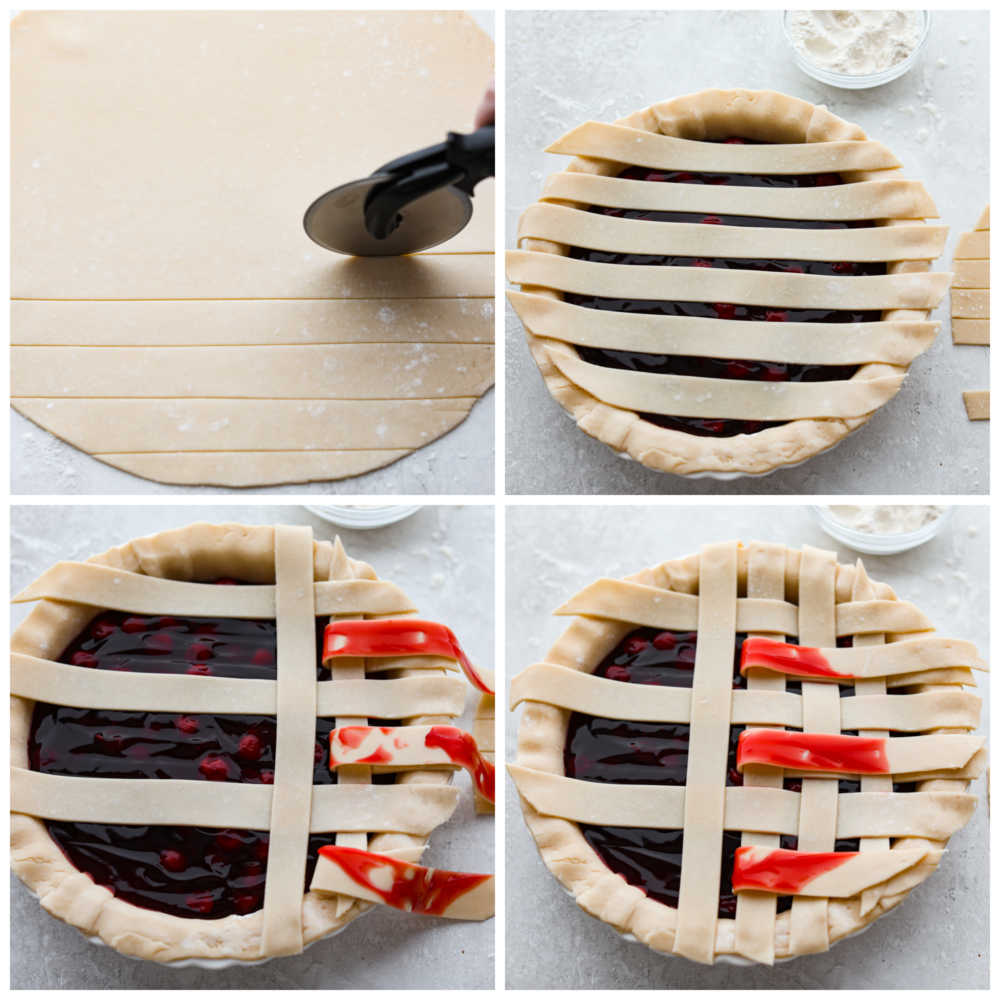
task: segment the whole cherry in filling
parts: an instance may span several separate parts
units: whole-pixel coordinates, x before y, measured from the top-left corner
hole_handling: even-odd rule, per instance
[[[781,382],[824,382],[850,379],[858,369],[857,365],[837,366],[645,353],[576,346],[582,359],[594,365],[631,371],[746,381]],[[881,320],[880,310],[789,309],[780,305],[754,306],[740,304],[612,299],[566,292],[564,301],[587,308],[623,312],[760,322],[853,323]],[[885,263],[831,262],[793,260],[704,258],[618,253],[571,247],[569,257],[597,263],[716,268],[843,277],[885,275]],[[631,166],[620,174],[621,178],[653,183],[675,183],[724,186],[786,188],[804,188],[839,185],[844,182],[838,173],[798,175],[759,175],[665,171]],[[837,230],[874,227],[874,220],[826,221],[777,219],[731,215],[624,209],[592,206],[590,212],[620,218],[652,221],[766,228]],[[642,413],[643,419],[666,428],[700,436],[727,437],[758,432],[784,423],[733,419],[712,419]],[[724,140],[729,144],[758,144],[753,140],[735,137]]]
[[[274,779],[276,732],[275,717],[81,709],[36,702],[29,739],[29,767],[42,773],[92,778],[211,781],[270,785]],[[177,916],[210,919],[251,913],[262,907],[270,835],[265,831],[48,821],[49,834],[76,867],[129,903]],[[264,680],[276,679],[276,621],[130,614],[110,611],[100,613],[66,649],[58,661],[87,669]],[[334,784],[337,776],[328,769],[328,738],[336,720],[317,718],[313,784]],[[331,834],[310,837],[305,885],[310,883],[320,847],[331,842]],[[328,618],[317,619],[317,651]],[[376,783],[393,783],[392,774],[373,777]],[[317,680],[330,677],[317,661]],[[237,581],[220,579],[219,585],[237,585]]]
[[[690,726],[686,724],[626,721],[595,717],[575,712],[570,717],[564,751],[565,775],[580,780],[630,785],[686,786]],[[683,861],[684,831],[598,826],[580,823],[581,833],[609,868],[654,899],[676,909]],[[597,676],[623,683],[692,688],[698,633],[639,628],[626,636],[593,673]],[[741,847],[741,832],[724,830],[718,916],[723,918],[735,916],[736,900],[731,881],[736,848]],[[742,786],[742,775],[736,768],[737,743],[744,726],[730,726],[726,787]],[[746,690],[746,679],[740,676],[739,663],[744,634],[738,634],[734,645],[733,689]],[[836,840],[836,852],[858,851],[858,840]],[[859,793],[860,781],[840,780],[839,793]],[[801,793],[801,780],[785,778],[784,789]],[[781,848],[796,850],[797,837],[781,836]],[[778,912],[791,908],[791,897],[778,897]],[[801,693],[801,681],[786,681],[786,691]],[[840,687],[841,697],[854,697],[853,687]],[[914,791],[912,785],[894,785],[894,792]],[[851,646],[851,637],[838,639],[838,647]],[[890,688],[889,695],[902,693]]]

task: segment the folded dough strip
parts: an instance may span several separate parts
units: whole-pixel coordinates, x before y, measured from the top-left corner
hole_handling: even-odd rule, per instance
[[[510,290],[506,294],[519,318],[532,334],[579,346],[658,354],[675,354],[721,358],[752,358],[783,363],[832,365],[876,363],[907,365],[931,346],[940,328],[940,322],[903,321],[848,324],[778,323],[750,323],[725,319],[618,312],[581,308],[561,300]]]
[[[803,418],[846,418],[863,416],[882,405],[895,395],[902,383],[904,375],[892,375],[875,378],[813,383],[770,383],[724,380],[690,376],[657,374],[607,368],[590,364],[566,352],[551,350],[552,361],[568,379],[603,402],[629,410],[691,417],[775,421],[785,421]]]
[[[887,148],[877,141],[865,140],[775,144],[765,145],[709,143],[660,134],[616,124],[588,121],[569,131],[545,148],[545,152],[586,157],[663,170],[681,170],[716,173],[765,174],[801,174],[898,168],[902,165]]]
[[[951,274],[941,272],[911,273],[835,278],[809,275],[760,272],[734,272],[708,268],[609,265],[567,258],[557,254],[514,250],[507,252],[507,277],[514,284],[545,287],[587,295],[620,299],[725,302],[786,308],[861,310],[930,309],[939,305],[949,287]]]
[[[562,171],[549,175],[543,190],[540,201],[569,201],[585,206],[594,205],[632,210],[690,212],[797,220],[856,221],[891,218],[918,219],[938,217],[936,206],[922,183],[901,178],[808,188],[757,188],[649,182],[616,177]]]
[[[919,259],[934,260],[943,253],[948,226],[891,226],[829,230],[751,227],[619,218],[548,203],[537,203],[528,207],[520,217],[517,235],[518,247],[526,237],[608,252],[668,256],[748,259],[765,258],[784,260],[878,262]]]

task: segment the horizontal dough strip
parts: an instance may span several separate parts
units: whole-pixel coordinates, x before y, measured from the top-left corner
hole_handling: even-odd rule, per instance
[[[690,723],[691,689],[623,683],[551,663],[535,663],[512,679],[510,706],[511,710],[524,701],[534,701],[601,718],[646,722]],[[977,728],[983,699],[957,688],[910,695],[867,695],[840,699],[841,726],[842,730],[885,729],[906,732],[921,732],[931,728]],[[749,691],[733,691],[730,721],[733,725],[803,727],[802,700],[800,695],[785,691]]]
[[[683,829],[685,787],[626,785],[582,781],[508,764],[508,769],[521,795],[541,814],[589,824],[660,829]],[[836,838],[849,839],[861,837],[922,837],[944,841],[968,822],[977,802],[973,795],[951,792],[905,793],[846,793],[837,795]],[[725,788],[724,829],[798,836],[801,795],[783,789],[745,786]]]
[[[69,707],[132,711],[274,715],[276,711],[276,683],[271,681],[179,675],[142,674],[89,669],[11,653],[11,695]],[[461,678],[436,676],[380,680],[334,680],[317,682],[317,713],[318,717],[354,716],[372,719],[397,719],[427,715],[461,716],[467,684]]]
[[[816,383],[771,383],[635,372],[592,365],[562,351],[550,350],[550,357],[555,365],[570,382],[586,390],[602,402],[628,410],[678,416],[772,421],[808,418],[852,418],[869,414],[894,396],[902,383],[904,375],[894,375],[865,380],[856,379]]]
[[[577,345],[619,350],[723,358],[748,358],[787,363],[836,365],[880,362],[906,366],[931,346],[940,328],[940,322],[903,321],[848,324],[788,323],[760,323],[699,317],[667,316],[588,309],[543,296],[508,290],[507,295],[518,317],[533,334]]]
[[[544,152],[581,156],[658,169],[718,173],[773,174],[784,175],[899,168],[902,164],[886,147],[877,141],[866,140],[755,145],[699,142],[613,124],[588,121],[569,131],[546,148]]]
[[[348,344],[344,345],[262,347],[14,347],[11,352],[11,395],[28,397],[179,398],[394,399],[480,396],[493,382],[493,346],[469,344]]]
[[[225,451],[221,452],[183,451],[168,453],[94,453],[95,459],[138,476],[162,483],[189,486],[217,486],[240,488],[271,485],[278,483],[322,482],[354,476],[386,466],[412,453],[413,449],[371,450],[357,451],[249,451]]]
[[[270,830],[273,786],[208,781],[90,778],[50,775],[11,767],[11,811],[47,819],[73,822],[140,825],[175,825],[262,830]],[[460,788],[444,785],[342,785],[312,786],[311,833],[350,831],[392,832],[426,836],[450,817],[460,796]]]
[[[698,629],[699,597],[612,578],[602,578],[585,587],[556,610],[555,616],[583,615],[678,631],[694,631]],[[932,630],[934,625],[913,603],[895,600],[873,600],[841,603],[835,606],[837,637],[867,633],[905,633]],[[796,605],[781,601],[756,598],[737,598],[736,632],[771,633],[793,637],[799,634],[799,610]]]
[[[957,344],[964,344],[990,346],[990,319],[971,319],[953,318],[952,322],[953,342]]]
[[[494,338],[494,304],[491,298],[360,300],[341,299],[257,300],[67,301],[15,300],[11,302],[11,342],[17,346],[186,346],[309,345],[339,343],[492,343]]]
[[[990,390],[971,390],[962,392],[967,411],[968,419],[973,420],[990,420]]]
[[[519,247],[526,237],[608,252],[706,258],[879,262],[922,259],[933,260],[943,253],[948,226],[905,225],[833,230],[796,229],[732,226],[617,218],[554,204],[537,203],[528,207],[520,218],[517,235]]]
[[[951,312],[953,317],[973,319],[990,319],[990,289],[967,289],[953,288],[951,292]]]
[[[849,184],[808,188],[760,188],[651,182],[564,171],[549,175],[540,200],[564,200],[582,204],[637,210],[691,212],[798,220],[855,221],[874,219],[917,219],[938,217],[937,208],[922,182],[899,179],[875,180]]]
[[[949,287],[951,273],[939,272],[906,273],[893,275],[834,278],[809,275],[762,272],[735,272],[721,269],[630,265],[609,265],[573,259],[550,253],[512,250],[506,253],[507,276],[512,284],[539,286],[594,296],[625,299],[740,303],[780,308],[882,310],[893,309],[930,309],[939,305]]]
[[[215,586],[210,583],[186,582],[124,571],[97,564],[62,561],[50,568],[11,600],[15,603],[51,599],[134,613],[200,617],[275,618],[275,587],[267,585],[244,587]],[[315,615],[375,615],[398,614],[416,611],[412,602],[398,586],[386,580],[341,580],[314,582]]]
[[[347,258],[318,250],[307,266],[297,268],[298,261],[290,261],[288,269],[260,267],[261,253],[258,249],[254,266],[245,273],[234,273],[231,238],[227,238],[228,247],[220,249],[216,260],[163,275],[149,264],[149,242],[144,240],[140,263],[118,260],[118,268],[135,272],[127,282],[107,277],[96,269],[57,267],[58,280],[40,247],[49,246],[43,239],[26,241],[12,264],[11,298],[41,301],[95,301],[125,303],[140,301],[217,301],[377,299],[426,299],[490,297],[495,293],[495,262],[493,253],[441,254]],[[306,248],[314,247],[304,236]]]
[[[379,451],[417,448],[461,423],[477,398],[471,396],[453,399],[417,400],[367,400],[121,399],[16,398],[11,401],[16,410],[69,443],[89,453],[246,450],[255,451]]]
[[[988,230],[983,231],[968,232],[960,234],[956,248],[953,256],[955,260],[964,259],[990,259],[990,234]]]
[[[990,260],[954,260],[954,273],[953,288],[990,289]]]

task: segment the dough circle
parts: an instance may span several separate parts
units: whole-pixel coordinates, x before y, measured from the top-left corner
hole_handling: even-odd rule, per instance
[[[148,479],[174,484],[243,487],[336,479],[361,474],[402,458],[454,428],[493,382],[494,199],[492,178],[476,187],[474,219],[458,236],[428,252],[401,258],[352,258],[323,251],[306,236],[301,221],[306,207],[323,191],[366,175],[401,154],[440,142],[448,131],[470,131],[476,100],[493,74],[493,44],[487,35],[462,11],[164,12],[29,12],[12,21],[12,405],[30,420],[104,462]]]

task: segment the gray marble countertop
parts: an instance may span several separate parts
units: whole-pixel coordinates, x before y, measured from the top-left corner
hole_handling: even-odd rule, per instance
[[[828,953],[802,957],[771,967],[703,966],[625,941],[579,908],[544,865],[520,814],[517,794],[509,777],[505,780],[506,840],[506,985],[507,989],[985,989],[989,986],[989,827],[985,775],[971,785],[980,802],[971,822],[952,838],[939,869],[898,907],[858,936],[836,943]],[[826,536],[802,506],[661,506],[513,506],[506,513],[506,615],[508,619],[505,681],[540,659],[569,622],[550,613],[588,583],[601,576],[620,577],[654,563],[696,552],[704,543],[736,537],[745,543],[758,539],[836,549],[840,563],[853,563],[859,555]],[[989,509],[979,505],[960,507],[940,536],[911,552],[888,557],[862,556],[870,578],[890,584],[898,596],[920,606],[943,635],[970,640],[989,658]],[[978,735],[989,735],[989,675],[976,672],[977,692],[985,701]],[[514,761],[519,711],[507,714],[505,760]]]
[[[492,989],[495,981],[495,919],[477,923],[415,916],[378,906],[332,937],[315,943],[301,955],[273,960],[260,966],[222,970],[170,969],[92,945],[79,932],[45,913],[21,882],[11,874],[11,988],[20,989],[106,990],[111,989]],[[134,538],[197,521],[311,525],[317,540],[332,540],[338,532],[349,555],[369,562],[380,576],[399,584],[428,618],[450,624],[474,662],[492,669],[494,653],[494,510],[492,505],[458,507],[428,506],[395,525],[369,531],[335,528],[300,506],[78,506],[14,506],[11,511],[11,593],[16,593],[58,560],[80,560]],[[454,778],[463,795],[451,819],[434,832],[422,863],[451,870],[495,872],[495,825],[493,817],[475,815],[470,777],[460,770]],[[477,699],[470,686],[464,715],[455,723],[469,730]],[[17,604],[12,610],[12,628],[23,619],[31,607]]]
[[[564,167],[568,158],[540,152],[548,143],[584,120],[611,121],[656,102],[709,87],[773,89],[824,105],[888,146],[903,161],[905,176],[924,181],[950,231],[944,255],[932,266],[948,271],[959,234],[972,229],[989,199],[989,12],[935,11],[931,33],[917,66],[895,82],[870,90],[846,90],[821,85],[795,67],[781,36],[777,11],[511,11],[506,17],[506,246],[513,249],[518,217],[540,194],[545,176]],[[989,494],[989,422],[967,420],[961,391],[989,387],[988,348],[952,345],[948,298],[931,316],[943,324],[932,350],[915,360],[900,394],[836,448],[795,468],[727,483],[707,479],[689,480],[618,459],[610,448],[584,435],[550,396],[525,345],[522,326],[506,306],[506,409],[507,493],[523,495],[580,494]]]

